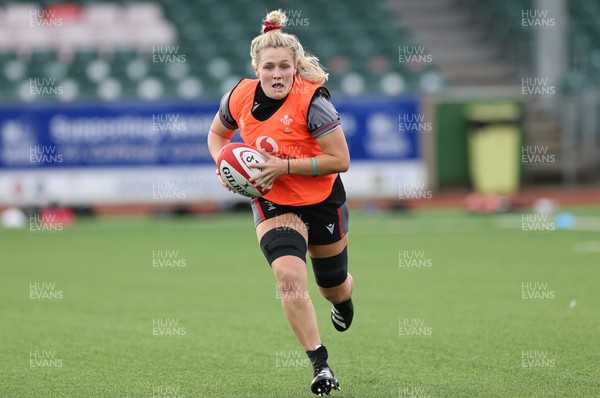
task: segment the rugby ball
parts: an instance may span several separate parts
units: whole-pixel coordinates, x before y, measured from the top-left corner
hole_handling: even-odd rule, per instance
[[[248,166],[259,163],[265,163],[266,161],[262,154],[254,148],[248,145],[241,143],[230,143],[222,148],[218,156],[217,163],[221,177],[232,190],[232,191],[244,196],[251,198],[261,197],[269,192],[273,185],[254,187],[249,180],[252,176],[260,173],[260,169],[252,168]]]

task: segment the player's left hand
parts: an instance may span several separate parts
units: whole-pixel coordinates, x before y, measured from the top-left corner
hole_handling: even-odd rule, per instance
[[[273,156],[263,149],[259,150],[266,160],[266,163],[257,163],[249,167],[260,169],[260,173],[250,178],[249,180],[255,187],[262,186],[269,187],[274,181],[276,179],[282,175],[287,174],[287,160]]]

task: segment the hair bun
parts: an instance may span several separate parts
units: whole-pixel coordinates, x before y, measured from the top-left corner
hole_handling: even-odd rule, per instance
[[[281,29],[285,25],[287,21],[287,17],[284,12],[280,9],[276,10],[268,13],[263,21],[263,25],[262,32],[263,34],[268,32],[272,30],[277,30]]]

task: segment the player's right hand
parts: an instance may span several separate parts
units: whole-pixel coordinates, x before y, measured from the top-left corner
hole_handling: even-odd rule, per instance
[[[225,182],[220,175],[218,167],[215,171],[215,172],[217,175],[222,186],[226,188],[227,190],[232,191],[231,189]]]

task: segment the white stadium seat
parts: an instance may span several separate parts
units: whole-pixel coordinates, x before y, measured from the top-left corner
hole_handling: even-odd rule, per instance
[[[80,49],[93,49],[97,47],[98,36],[102,33],[85,24],[81,23],[71,24],[65,26],[57,31],[56,44],[59,51],[64,54],[69,54]]]
[[[128,23],[136,25],[149,24],[163,20],[163,10],[159,4],[150,2],[141,2],[139,3],[131,3],[126,5],[125,8],[124,17]]]
[[[5,24],[12,26],[18,25],[19,26],[30,26],[31,18],[33,17],[35,21],[35,16],[41,13],[41,9],[37,4],[33,3],[22,3],[18,4],[7,4],[5,10]]]
[[[85,7],[83,19],[87,22],[97,25],[103,25],[107,28],[116,24],[116,23],[121,17],[123,13],[123,8],[116,4],[112,3],[98,3],[96,4],[90,4]]]

